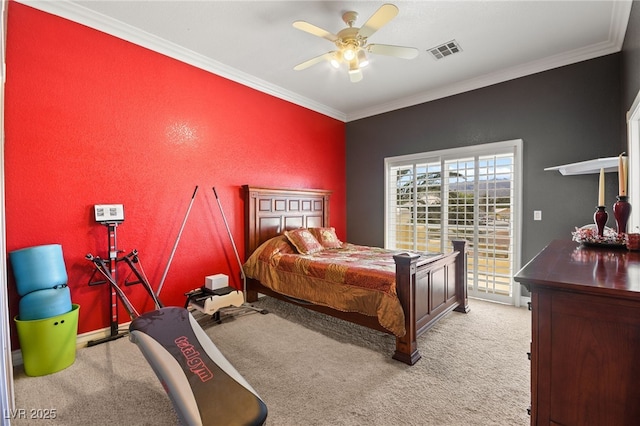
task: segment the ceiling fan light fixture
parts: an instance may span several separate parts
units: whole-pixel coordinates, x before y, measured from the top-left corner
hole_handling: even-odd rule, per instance
[[[349,62],[349,72],[350,74],[359,72],[360,71],[359,64],[357,60],[353,60]]]
[[[357,54],[356,51],[356,47],[352,44],[350,43],[345,47],[342,53],[345,60],[347,61],[351,61],[356,58]]]
[[[357,57],[358,63],[360,67],[364,67],[368,65],[369,63],[369,61],[364,50],[362,49],[361,48],[358,52]]]
[[[332,52],[330,61],[331,65],[335,68],[339,68],[341,64],[342,60],[342,52],[338,51],[333,51],[335,52]]]
[[[358,13],[351,11],[345,12],[342,19],[348,26],[335,34],[304,21],[297,21],[293,23],[294,28],[301,30],[315,36],[323,38],[333,43],[336,50],[315,57],[295,66],[293,70],[302,70],[323,61],[328,62],[335,68],[340,68],[343,62],[346,66],[350,81],[354,83],[361,81],[363,77],[362,68],[369,64],[369,54],[383,55],[405,59],[412,59],[418,56],[418,49],[410,47],[381,44],[368,44],[369,38],[398,14],[397,6],[390,4],[384,4],[360,27],[354,26]]]

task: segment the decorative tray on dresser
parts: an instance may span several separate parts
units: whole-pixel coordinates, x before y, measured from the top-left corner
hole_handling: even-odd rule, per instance
[[[531,366],[531,425],[640,425],[640,252],[617,248],[591,247],[567,240],[554,240],[516,274],[514,279],[525,286],[531,293],[532,321]]]

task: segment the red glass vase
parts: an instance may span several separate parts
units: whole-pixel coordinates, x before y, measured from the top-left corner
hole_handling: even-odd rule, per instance
[[[597,227],[598,235],[599,237],[603,237],[604,228],[608,219],[608,214],[605,209],[605,206],[597,206],[594,215],[594,221]]]
[[[631,211],[631,206],[629,202],[627,196],[618,196],[616,202],[613,206],[613,212],[615,219],[617,227],[617,233],[622,234],[626,233],[627,224]]]

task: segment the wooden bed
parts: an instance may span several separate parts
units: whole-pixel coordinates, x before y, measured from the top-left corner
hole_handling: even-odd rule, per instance
[[[454,251],[434,260],[426,260],[417,255],[405,253],[394,256],[396,267],[396,291],[404,313],[406,335],[396,338],[396,348],[393,358],[411,366],[421,358],[417,345],[417,338],[451,310],[465,313],[469,311],[467,294],[465,241],[453,241]],[[330,191],[266,188],[245,185],[243,189],[245,200],[245,260],[264,242],[286,231],[304,227],[329,227],[329,201]],[[256,280],[247,278],[247,302],[256,301],[259,293],[370,328],[390,333],[378,323],[377,317],[351,312],[344,312],[324,306],[297,302],[266,287]]]

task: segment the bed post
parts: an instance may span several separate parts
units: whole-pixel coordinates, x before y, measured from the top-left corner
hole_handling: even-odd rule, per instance
[[[402,337],[396,337],[396,350],[392,358],[410,365],[415,364],[421,357],[417,347],[417,335],[415,305],[415,288],[416,280],[417,262],[420,256],[416,254],[403,253],[393,256],[396,266],[396,292],[404,312],[406,334]]]
[[[456,258],[455,267],[455,277],[456,283],[455,288],[458,305],[453,311],[467,313],[471,310],[468,305],[467,274],[467,261],[466,240],[452,240],[453,250],[459,253]]]
[[[250,303],[257,302],[259,298],[258,296],[259,292],[251,288],[255,280],[248,278],[247,279],[247,287],[245,290],[246,292],[245,297],[247,302]]]

